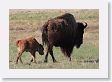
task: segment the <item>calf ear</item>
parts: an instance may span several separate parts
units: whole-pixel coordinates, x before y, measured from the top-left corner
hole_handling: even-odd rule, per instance
[[[85,22],[84,28],[86,28],[87,27],[87,23],[85,21],[84,24]]]

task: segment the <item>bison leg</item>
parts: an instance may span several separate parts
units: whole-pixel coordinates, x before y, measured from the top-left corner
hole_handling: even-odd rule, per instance
[[[65,56],[67,56],[67,58],[70,62],[71,60],[71,55],[67,53],[65,53]]]
[[[48,45],[44,45],[44,48],[45,58],[44,62],[47,63],[48,62],[48,58],[49,46]]]
[[[69,61],[71,61],[71,57],[69,57]]]
[[[50,54],[52,58],[54,63],[56,62],[56,60],[53,54],[53,51],[51,49]]]
[[[66,52],[66,56],[68,57],[69,61],[71,61],[71,54],[68,52]]]
[[[69,60],[70,62],[71,60],[71,53],[73,49],[73,47],[69,48],[63,48],[61,47],[62,54],[63,52],[64,54]]]

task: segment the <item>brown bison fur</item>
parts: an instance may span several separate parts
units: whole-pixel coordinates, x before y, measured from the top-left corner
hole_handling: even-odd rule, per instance
[[[17,56],[16,63],[18,63],[19,58],[21,63],[22,63],[21,56],[24,51],[29,52],[30,52],[32,57],[31,62],[35,62],[36,64],[35,55],[36,51],[40,52],[38,53],[42,55],[45,53],[43,51],[44,49],[42,45],[38,43],[36,39],[32,37],[29,37],[29,38],[18,40],[17,39],[16,44],[18,52]]]
[[[46,53],[45,60],[43,61],[47,62],[48,53],[50,53],[52,57],[53,61],[53,62],[57,62],[56,61],[53,55],[53,46],[60,47],[62,52],[63,52],[65,56],[69,57],[70,62],[71,60],[71,54],[73,50],[73,48],[75,45],[78,49],[83,42],[83,37],[84,29],[87,27],[87,23],[85,23],[86,25],[82,24],[84,23],[77,22],[76,21],[73,15],[68,13],[66,13],[62,15],[55,18],[49,20],[43,25],[42,34],[42,40],[44,47],[46,44]]]

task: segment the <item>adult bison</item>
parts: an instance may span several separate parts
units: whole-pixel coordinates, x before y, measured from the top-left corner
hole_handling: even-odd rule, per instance
[[[51,56],[53,60],[53,62],[56,62],[56,60],[54,56],[53,55],[53,46],[60,47],[62,52],[64,53],[64,55],[68,57],[70,62],[71,60],[71,54],[73,50],[74,46],[76,46],[76,48],[79,48],[80,46],[83,42],[83,36],[84,30],[87,26],[87,23],[85,22],[84,21],[85,25],[84,24],[80,22],[76,22],[76,21],[73,15],[69,13],[66,13],[62,15],[49,20],[43,25],[42,30],[42,40],[44,48],[45,52],[46,51],[45,55],[46,54],[44,62],[47,62],[48,54],[50,53]]]

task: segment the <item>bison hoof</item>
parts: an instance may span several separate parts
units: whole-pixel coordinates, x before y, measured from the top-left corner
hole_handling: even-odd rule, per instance
[[[56,63],[58,61],[54,60],[53,63]]]
[[[47,63],[47,60],[44,60],[44,63]]]

